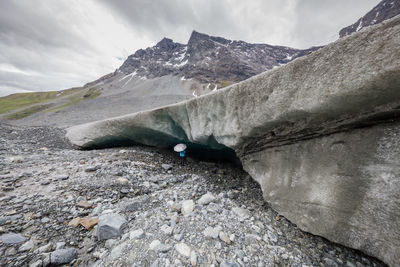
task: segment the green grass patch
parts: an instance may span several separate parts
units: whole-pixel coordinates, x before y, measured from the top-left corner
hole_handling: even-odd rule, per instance
[[[79,91],[82,88],[72,88],[67,90],[57,91],[43,92],[21,93],[14,94],[4,97],[0,97],[0,114],[2,114],[10,111],[28,106],[45,102],[60,97]]]
[[[83,94],[79,93],[79,94],[72,95],[72,96],[68,98],[68,102],[62,105],[46,110],[45,112],[55,112],[73,105],[78,103],[83,100],[88,99],[92,99],[97,97],[101,95],[101,94],[100,90],[93,88],[92,88]]]
[[[233,84],[233,82],[225,80],[222,80],[217,83],[218,84],[218,88],[221,88],[229,86]]]
[[[6,116],[7,119],[12,120],[16,120],[24,118],[34,114],[42,111],[50,107],[52,105],[50,104],[44,104],[40,105],[36,105],[20,111],[15,113],[9,114],[11,115]]]

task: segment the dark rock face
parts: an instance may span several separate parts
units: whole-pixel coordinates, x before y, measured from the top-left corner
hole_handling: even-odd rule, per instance
[[[206,83],[216,83],[224,81],[237,82],[286,63],[319,48],[313,48],[305,50],[301,50],[280,46],[273,46],[265,44],[251,44],[241,41],[233,41],[218,37],[211,36],[193,31],[187,45],[173,42],[173,40],[166,38],[163,39],[153,47],[138,50],[126,60],[118,70],[124,73],[128,74],[136,72],[138,75],[150,78],[160,77],[166,75],[173,75],[196,79],[201,82]]]
[[[400,14],[400,0],[383,0],[375,7],[365,15],[356,22],[349,26],[342,29],[339,33],[340,37],[346,36],[354,32],[356,32],[366,27],[377,24],[383,21],[391,18]]]

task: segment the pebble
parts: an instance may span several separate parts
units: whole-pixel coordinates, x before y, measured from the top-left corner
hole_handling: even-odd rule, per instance
[[[34,245],[34,243],[30,240],[29,240],[19,247],[18,251],[21,252],[28,251],[32,249],[33,249]]]
[[[250,212],[246,209],[241,208],[237,207],[233,207],[235,208],[232,208],[232,211],[238,216],[240,221],[242,221],[250,217]]]
[[[42,185],[49,185],[50,184],[50,180],[45,180],[40,183]]]
[[[210,237],[215,239],[218,238],[219,234],[222,229],[222,227],[218,226],[214,228],[208,226],[203,232],[203,233],[206,237]]]
[[[228,235],[226,234],[222,231],[220,231],[219,234],[219,238],[226,243],[229,244],[231,243],[231,241]]]
[[[144,237],[144,231],[141,229],[136,229],[138,230],[131,231],[129,237],[131,239],[140,239]]]
[[[161,242],[158,240],[153,240],[149,245],[149,249],[151,250],[155,250],[156,248],[157,247],[161,245]]]
[[[52,243],[48,243],[48,244],[42,246],[37,249],[37,252],[40,253],[44,253],[52,251],[54,247]]]
[[[172,169],[172,166],[169,164],[163,164],[161,165],[163,169],[167,171]]]
[[[123,231],[127,226],[127,222],[125,218],[118,214],[114,213],[107,213],[109,214],[104,214],[99,217],[98,225],[97,230],[97,234],[98,240],[104,240],[112,238],[120,237],[122,235]]]
[[[182,201],[182,206],[181,210],[182,214],[186,216],[192,213],[194,209],[194,201],[192,200],[186,200]]]
[[[167,235],[171,235],[173,230],[173,228],[165,224],[161,226],[160,229],[163,233]]]
[[[58,175],[56,178],[56,180],[63,181],[69,179],[69,175],[65,174],[61,174],[63,175]]]
[[[192,250],[190,256],[190,262],[192,266],[196,266],[197,264],[197,256],[196,252]]]
[[[50,254],[50,263],[56,265],[69,263],[73,261],[77,256],[77,250],[74,248],[64,248],[66,249],[62,249],[56,250]]]
[[[191,256],[191,250],[189,246],[182,242],[180,243],[179,243],[175,245],[175,249],[178,253],[182,255],[182,256],[189,257]]]
[[[235,262],[231,262],[224,260],[220,263],[220,267],[240,267],[240,265],[239,264]]]
[[[18,244],[23,242],[27,240],[26,239],[23,235],[16,233],[14,233],[10,232],[12,233],[7,233],[0,236],[0,241],[1,241],[5,244],[13,245],[14,244]]]
[[[92,166],[85,168],[85,172],[94,172],[98,170],[99,168],[100,170],[100,166]]]
[[[43,266],[43,264],[42,260],[38,260],[34,262],[29,264],[29,267],[39,267]]]
[[[84,200],[83,201],[79,201],[76,205],[78,207],[82,208],[87,209],[91,208],[93,204],[91,202]]]
[[[208,192],[202,196],[201,197],[198,201],[198,204],[202,205],[206,205],[210,203],[215,201],[216,198],[212,193]]]

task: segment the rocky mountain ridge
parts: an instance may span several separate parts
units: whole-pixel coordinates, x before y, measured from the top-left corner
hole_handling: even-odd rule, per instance
[[[233,41],[220,37],[210,36],[199,32],[193,31],[187,44],[181,44],[173,41],[172,39],[164,38],[154,46],[136,51],[133,55],[129,56],[127,59],[117,71],[128,75],[133,73],[143,77],[152,78],[168,75],[180,76],[183,79],[195,79],[203,83],[221,83],[221,81],[238,82],[265,71],[287,63],[295,59],[319,48],[319,46],[304,50],[281,46],[274,46],[266,44],[252,44],[242,41]]]
[[[400,14],[400,0],[383,0],[369,12],[353,24],[348,26],[339,31],[339,36],[342,37],[346,36],[354,32],[357,32],[366,27],[380,23],[385,20],[389,19],[396,16]]]

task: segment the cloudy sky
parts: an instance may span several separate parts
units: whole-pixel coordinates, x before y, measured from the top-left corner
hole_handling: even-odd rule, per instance
[[[151,47],[165,36],[186,44],[192,30],[236,40],[242,40],[253,43],[264,43],[301,48],[326,44],[336,39],[340,29],[353,23],[380,2],[377,0],[211,0],[34,0],[9,0],[0,2],[0,95],[23,90],[35,91],[63,89],[82,85],[118,68],[126,57],[141,48]]]

